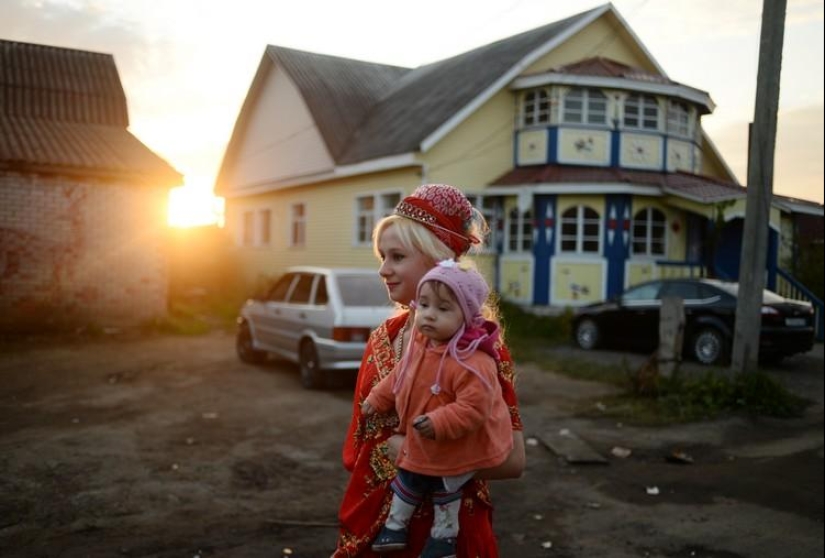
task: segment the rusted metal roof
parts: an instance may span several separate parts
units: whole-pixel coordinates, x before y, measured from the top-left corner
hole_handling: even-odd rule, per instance
[[[645,71],[641,68],[633,67],[611,59],[602,57],[592,57],[577,62],[555,68],[552,71],[556,73],[587,76],[596,76],[618,78],[666,84],[677,84],[663,75]]]
[[[542,184],[606,184],[648,186],[658,187],[665,193],[704,203],[713,203],[729,199],[740,198],[746,196],[746,189],[734,183],[683,172],[668,173],[633,170],[618,168],[586,167],[559,165],[518,167],[491,182],[490,186],[534,186]]]
[[[175,169],[145,146],[127,130],[129,121],[126,100],[113,57],[106,54],[34,44],[0,40],[0,168],[25,172],[55,172],[128,177],[137,180],[147,180],[165,186],[180,184],[183,178]]]

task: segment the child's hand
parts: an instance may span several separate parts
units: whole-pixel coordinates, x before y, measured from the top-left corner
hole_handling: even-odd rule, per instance
[[[374,414],[376,410],[375,409],[366,399],[362,404],[361,407],[361,411],[363,415],[370,415]]]
[[[435,433],[432,421],[428,417],[427,415],[420,415],[413,420],[413,426],[416,431],[421,435],[426,438],[435,439]]]

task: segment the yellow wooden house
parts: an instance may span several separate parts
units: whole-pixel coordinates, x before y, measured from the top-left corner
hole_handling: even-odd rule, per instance
[[[709,93],[671,80],[611,3],[432,64],[411,69],[268,46],[238,118],[217,179],[216,193],[226,199],[226,226],[235,241],[248,279],[278,275],[289,265],[376,266],[369,237],[374,224],[420,183],[448,183],[460,187],[485,214],[492,228],[487,251],[478,259],[494,287],[507,299],[529,305],[564,307],[600,300],[640,281],[670,274],[709,274],[737,278],[746,194],[702,127],[702,117],[715,109]],[[791,246],[787,240],[800,219],[822,220],[822,205],[775,196],[771,209],[768,267],[771,286],[779,280],[778,265]]]

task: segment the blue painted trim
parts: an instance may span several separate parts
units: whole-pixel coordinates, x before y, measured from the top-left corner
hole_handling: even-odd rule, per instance
[[[621,131],[613,129],[615,130],[611,130],[611,141],[610,164],[611,167],[619,167],[620,156],[621,136]]]
[[[551,127],[547,129],[548,137],[548,148],[547,159],[550,164],[555,164],[559,161],[558,150],[558,127]]]

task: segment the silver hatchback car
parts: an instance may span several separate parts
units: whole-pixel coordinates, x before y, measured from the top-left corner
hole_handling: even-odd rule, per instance
[[[302,385],[310,389],[323,388],[328,371],[358,368],[370,333],[395,311],[376,269],[305,267],[291,267],[262,297],[247,300],[239,312],[236,351],[241,360],[251,363],[261,363],[271,355],[299,364]]]

